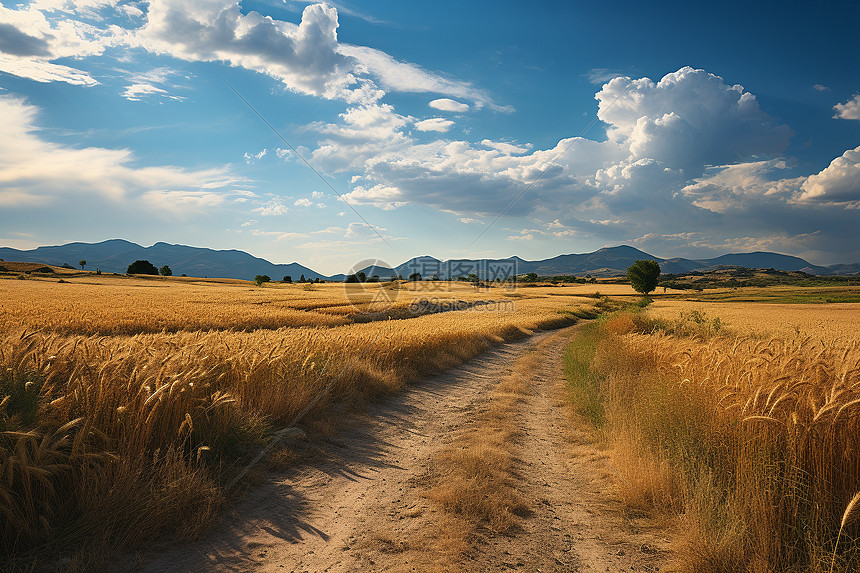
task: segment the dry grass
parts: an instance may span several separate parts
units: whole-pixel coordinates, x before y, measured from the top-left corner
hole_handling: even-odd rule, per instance
[[[692,321],[688,320],[653,332],[653,322],[625,315],[607,321],[595,361],[610,438],[616,449],[615,460],[628,480],[624,494],[630,504],[653,508],[681,516],[685,541],[679,553],[684,571],[828,571],[855,571],[860,565],[859,527],[843,524],[846,509],[860,485],[860,345],[851,331],[830,330],[825,341],[802,335],[791,339],[727,336],[709,320]],[[750,325],[758,315],[766,325],[772,316],[757,306],[743,315]],[[818,307],[807,307],[809,325],[815,325]],[[843,542],[838,553],[836,543],[841,530]]]
[[[306,419],[321,424],[332,402],[358,402],[399,389],[410,381],[462,362],[493,344],[526,336],[535,329],[569,325],[572,311],[583,305],[583,298],[548,296],[538,289],[507,307],[484,307],[408,319],[355,324],[344,314],[324,314],[321,310],[342,308],[355,296],[340,285],[273,285],[258,289],[239,281],[204,282],[163,279],[133,279],[92,275],[61,284],[45,280],[0,280],[0,311],[6,319],[0,327],[0,552],[7,557],[42,548],[44,543],[84,546],[96,556],[95,539],[105,548],[121,550],[162,535],[195,536],[209,526],[222,500],[222,488],[270,437],[274,428],[290,423],[298,413],[313,405]],[[454,292],[437,291],[438,285],[420,283],[401,289],[412,297],[491,301],[505,292],[500,289],[480,293],[457,284]],[[289,463],[290,456],[278,453],[271,463],[274,468]],[[313,402],[325,386],[331,389],[321,401]],[[358,311],[371,305],[360,300]]]
[[[514,478],[515,450],[522,402],[530,390],[526,381],[537,366],[538,355],[533,351],[517,360],[512,373],[501,379],[488,396],[486,403],[467,427],[459,431],[452,442],[437,453],[432,483],[425,495],[448,515],[433,536],[444,539],[446,551],[440,552],[455,558],[470,546],[470,541],[482,528],[493,534],[508,532],[517,526],[523,516],[529,512],[529,501],[524,499],[517,490]]]
[[[519,380],[512,377],[497,386],[489,397],[487,406],[466,429],[458,433],[453,442],[437,454],[434,484],[427,492],[427,497],[447,511],[453,513],[470,524],[472,529],[483,526],[496,533],[508,531],[517,521],[517,513],[522,513],[526,505],[514,488],[511,477],[513,466],[512,442],[516,439],[516,404],[527,390]]]

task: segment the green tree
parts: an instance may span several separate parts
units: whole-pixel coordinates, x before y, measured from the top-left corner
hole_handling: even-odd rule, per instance
[[[288,283],[292,283],[292,279],[290,275],[287,275],[283,277],[283,281],[281,282]]]
[[[160,275],[165,276],[172,276],[173,272],[172,271],[168,265],[163,265],[163,266],[159,268],[159,271]]]
[[[151,263],[147,260],[137,260],[128,266],[127,270],[127,274],[134,274],[157,275],[159,274],[158,269]]]
[[[262,286],[263,283],[271,282],[271,278],[267,275],[256,275],[254,279],[255,284],[258,286]]]
[[[87,261],[83,259],[82,258],[79,262],[80,267],[81,265],[82,270],[85,270],[85,267],[87,263]]]
[[[538,280],[538,276],[536,272],[531,272],[526,274],[524,278],[524,282],[535,282]]]
[[[416,272],[409,275],[409,281],[413,282],[422,280],[421,274]]]
[[[359,282],[364,282],[367,280],[367,276],[365,272],[361,271],[360,271],[355,275]]]
[[[304,274],[301,274],[301,276],[299,280],[300,283],[302,283],[306,282],[306,279]]]
[[[633,265],[628,268],[627,273],[628,279],[635,290],[643,295],[647,298],[649,293],[656,288],[661,270],[658,263],[653,260],[637,260]]]

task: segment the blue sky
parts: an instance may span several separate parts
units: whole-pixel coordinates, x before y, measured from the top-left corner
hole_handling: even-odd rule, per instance
[[[651,2],[338,2],[322,4],[283,1],[51,0],[17,3],[0,1],[0,245],[20,248],[122,237],[145,245],[159,241],[222,249],[237,248],[279,263],[297,261],[325,273],[341,272],[371,256],[395,265],[413,256],[543,258],[626,243],[660,256],[708,257],[729,252],[769,250],[802,256],[817,264],[860,261],[860,60],[856,44],[860,7],[856,2]]]

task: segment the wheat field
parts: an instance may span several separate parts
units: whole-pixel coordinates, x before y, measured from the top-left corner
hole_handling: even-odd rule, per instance
[[[618,315],[602,324],[604,336],[594,355],[593,367],[600,375],[600,405],[615,458],[625,477],[621,490],[630,506],[663,511],[678,518],[681,541],[677,551],[683,571],[855,571],[860,565],[859,530],[848,504],[860,489],[860,340],[855,333],[859,309],[851,305],[776,305],[741,303],[704,304],[676,301],[655,303],[644,313]]]
[[[332,403],[355,404],[461,362],[496,343],[525,336],[537,329],[561,326],[575,322],[574,314],[596,302],[558,287],[517,292],[499,287],[477,290],[466,284],[411,283],[294,285],[181,279],[152,279],[89,275],[65,280],[0,280],[0,547],[3,556],[37,554],[49,545],[74,546],[94,560],[108,548],[120,551],[167,534],[182,539],[197,536],[211,524],[223,500],[225,486],[268,441],[276,429],[292,423],[302,413],[306,422],[324,418]],[[433,301],[443,312],[399,320],[377,320],[380,308],[406,309],[417,301]]]
[[[815,339],[831,341],[837,339],[857,339],[857,330],[860,323],[860,305],[852,303],[794,304],[711,302],[696,302],[680,300],[657,300],[646,309],[648,316],[659,319],[673,320],[679,318],[682,311],[688,313],[695,311],[712,318],[719,318],[739,331],[762,337],[775,337],[787,339],[797,336],[808,336]]]

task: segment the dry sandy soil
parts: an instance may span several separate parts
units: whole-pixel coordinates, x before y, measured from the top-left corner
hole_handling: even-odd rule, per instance
[[[587,430],[577,428],[564,401],[563,351],[579,327],[571,327],[496,348],[455,369],[416,384],[400,394],[369,406],[363,414],[347,414],[336,438],[309,443],[311,462],[280,473],[267,473],[267,482],[253,489],[242,502],[229,511],[215,531],[201,541],[152,554],[141,554],[115,562],[115,570],[156,572],[179,571],[463,571],[665,571],[667,541],[663,532],[646,519],[627,516],[613,495],[614,472],[604,456],[588,444]],[[516,527],[502,535],[483,529],[470,533],[465,551],[443,551],[439,538],[456,530],[456,517],[444,513],[425,497],[428,476],[433,474],[434,454],[452,441],[454,433],[467,427],[487,401],[488,391],[515,370],[516,361],[538,352],[540,367],[531,371],[526,382],[533,393],[519,403],[516,421],[521,430],[516,441],[514,483],[529,506]]]

